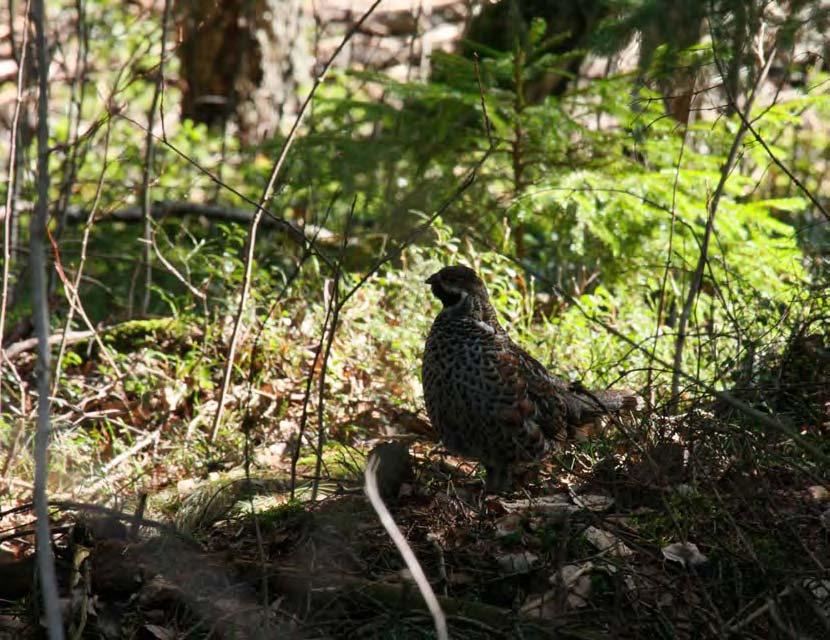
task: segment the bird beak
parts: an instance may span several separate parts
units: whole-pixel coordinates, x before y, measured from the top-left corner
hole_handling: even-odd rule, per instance
[[[437,273],[432,275],[424,281],[426,282],[424,283],[431,285],[437,282],[438,280],[438,275]]]

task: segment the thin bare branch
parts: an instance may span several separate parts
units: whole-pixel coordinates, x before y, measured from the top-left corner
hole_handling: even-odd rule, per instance
[[[315,78],[314,83],[300,109],[278,155],[250,226],[246,244],[245,265],[239,303],[230,340],[218,405],[208,440],[213,441],[216,436],[222,416],[229,386],[244,310],[249,295],[257,232],[262,214],[270,201],[286,158],[295,138],[300,125],[317,90],[335,59],[364,22],[379,4],[381,0],[375,0],[357,22],[351,27],[324,66],[320,74]]]
[[[742,118],[741,124],[733,139],[727,159],[721,168],[720,179],[709,201],[708,213],[698,260],[678,322],[673,364],[674,368],[671,385],[671,393],[675,406],[678,401],[681,373],[681,368],[686,337],[686,331],[693,307],[701,288],[704,271],[708,261],[708,250],[720,201],[727,181],[735,165],[740,147],[747,130],[746,118]],[[744,107],[744,114],[748,118],[759,89],[763,85],[775,56],[773,50],[768,57],[766,63],[758,75]]]
[[[123,377],[123,375],[104,344],[85,310],[81,301],[77,288],[69,280],[64,271],[60,257],[59,249],[56,241],[47,228],[47,236],[53,249],[55,270],[65,289],[67,298],[70,304],[70,308],[77,310],[100,349],[103,357],[119,378]]]
[[[43,0],[33,0],[32,15],[35,27],[39,92],[37,138],[38,152],[37,175],[37,200],[30,227],[30,265],[32,289],[32,301],[35,331],[38,341],[37,385],[38,395],[37,427],[35,441],[35,481],[34,500],[37,519],[36,528],[37,562],[48,633],[51,640],[63,640],[64,634],[52,548],[47,490],[49,472],[48,449],[51,436],[50,401],[50,385],[49,312],[47,294],[46,252],[45,248],[49,200],[49,114],[48,107],[49,67],[45,31],[45,9]]]
[[[11,344],[5,351],[5,356],[10,363],[19,354],[30,351],[39,346],[38,337],[33,337]],[[74,344],[88,340],[95,335],[93,331],[85,330],[87,331],[70,331],[66,333],[65,341],[67,345]],[[64,337],[63,333],[51,335],[46,339],[49,346],[60,344]]]
[[[70,289],[66,287],[66,294],[69,300],[70,304],[56,361],[54,372],[53,395],[55,394],[60,380],[62,360],[65,352],[66,338],[71,328],[76,307],[80,305],[79,288],[86,261],[88,244],[103,191],[104,179],[109,166],[109,145],[112,126],[112,120],[108,118],[104,141],[102,167],[99,177],[92,206],[86,221],[82,238],[79,262],[72,287],[77,300],[73,300],[69,293]]]
[[[318,439],[316,449],[316,457],[314,478],[311,497],[312,502],[316,500],[318,492],[323,460],[323,451],[327,433],[324,414],[325,400],[325,388],[328,363],[337,329],[340,313],[343,306],[340,301],[341,276],[343,271],[342,266],[354,216],[356,201],[356,196],[352,202],[343,235],[343,239],[340,252],[331,283],[331,290],[329,306],[331,319],[328,328],[328,332],[319,376],[317,409],[318,421]]]
[[[331,260],[313,245],[302,229],[291,222],[275,214],[221,179],[215,174],[201,165],[169,141],[162,137],[151,133],[155,141],[169,149],[216,184],[234,195],[244,202],[254,207],[254,214],[244,213],[245,221],[250,223],[258,213],[262,215],[262,220],[269,220],[277,227],[286,232],[287,236],[299,244],[304,248],[309,247],[319,259],[331,267]],[[203,213],[206,217],[221,218],[223,214],[214,214],[212,205],[202,205],[186,203],[186,209],[202,208]],[[119,116],[146,133],[148,129],[142,124],[122,112]],[[134,209],[123,210],[125,218],[132,218]],[[226,210],[223,206],[217,208]]]
[[[18,63],[16,99],[10,131],[9,165],[7,183],[6,200],[3,225],[4,232],[3,247],[2,295],[0,301],[0,341],[5,333],[5,324],[8,300],[11,257],[11,243],[13,208],[13,203],[17,174],[17,137],[19,126],[19,122],[23,99],[23,88],[26,51],[28,47],[29,24],[28,20],[30,4],[27,0],[24,23],[22,45]],[[5,353],[0,343],[0,373],[6,358]],[[14,29],[14,21],[10,12],[10,32],[13,37]],[[2,385],[0,385],[0,411],[2,411]]]
[[[648,371],[647,386],[649,390],[653,389],[653,359],[657,349],[659,337],[662,329],[666,298],[666,289],[671,269],[676,225],[677,221],[677,211],[676,204],[680,169],[688,138],[688,124],[683,129],[683,136],[675,168],[675,172],[672,190],[672,201],[668,243],[661,281],[654,337],[652,348],[651,364]]]
[[[327,304],[319,341],[314,351],[314,357],[306,378],[302,409],[297,435],[297,441],[292,456],[291,462],[290,485],[291,499],[294,500],[296,488],[297,467],[308,420],[308,409],[311,397],[311,390],[317,365],[322,355],[332,310],[331,304]]]
[[[160,59],[151,105],[148,114],[147,133],[145,139],[145,152],[141,190],[141,198],[144,224],[143,233],[143,256],[145,271],[144,288],[141,307],[141,315],[146,315],[149,307],[152,283],[152,217],[150,212],[152,205],[150,179],[153,168],[155,153],[154,139],[152,134],[156,113],[164,86],[164,76],[167,36],[172,0],[165,0],[162,21],[161,46]]]
[[[151,242],[153,250],[156,256],[165,268],[178,280],[187,288],[189,292],[197,298],[202,300],[206,300],[206,294],[203,292],[195,288],[164,256],[157,245],[156,238],[157,229],[153,226],[151,234]]]

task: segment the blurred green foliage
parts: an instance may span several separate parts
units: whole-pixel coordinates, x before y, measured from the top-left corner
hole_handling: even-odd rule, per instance
[[[322,225],[334,235],[317,246],[335,261],[354,196],[357,203],[344,255],[347,285],[402,241],[450,196],[491,145],[493,149],[473,184],[411,248],[384,266],[351,303],[363,313],[346,311],[341,331],[360,338],[337,343],[331,364],[336,375],[351,361],[382,370],[386,363],[417,376],[418,353],[433,309],[420,282],[430,270],[449,262],[466,261],[480,268],[507,323],[538,357],[565,375],[611,383],[620,370],[635,372],[632,384],[644,383],[650,353],[671,361],[675,325],[698,257],[709,202],[740,122],[716,93],[699,103],[703,114],[686,128],[668,115],[655,79],[679,61],[698,69],[702,78],[716,78],[713,50],[729,62],[730,49],[713,48],[708,38],[682,51],[655,48],[650,67],[639,75],[621,74],[572,82],[565,93],[529,100],[528,88],[549,73],[565,73],[572,53],[555,53],[544,21],[530,21],[521,43],[506,51],[482,48],[479,66],[466,57],[436,53],[430,82],[397,82],[379,73],[333,72],[318,91],[306,128],[294,146],[270,212],[300,225]],[[748,135],[721,198],[701,294],[694,309],[683,367],[710,382],[735,376],[747,350],[777,349],[804,318],[824,313],[810,292],[826,275],[826,229],[792,181],[772,164],[766,150]],[[68,205],[88,213],[102,184],[80,295],[95,321],[115,321],[135,311],[141,280],[139,226],[107,220],[107,213],[138,204],[148,110],[158,61],[160,24],[141,18],[136,6],[86,2],[89,60],[77,142],[79,165]],[[258,200],[283,139],[279,134],[255,147],[242,147],[235,137],[177,120],[177,83],[166,83],[152,183],[153,200],[206,202],[253,211],[243,198]],[[155,229],[158,250],[194,287],[208,294],[204,305],[156,260],[152,313],[224,319],[238,304],[246,229],[242,224],[208,222],[194,217],[163,219]],[[828,164],[826,125],[830,111],[828,75],[810,66],[803,81],[771,105],[762,99],[751,115],[754,128],[810,190],[822,191]],[[259,234],[250,311],[263,319],[303,252],[281,233],[265,228]],[[323,282],[332,270],[312,255],[266,324],[270,331],[298,320],[309,338],[321,329]],[[56,177],[64,170],[71,115],[55,107],[50,125],[55,149],[51,159]],[[81,225],[68,225],[60,239],[61,258],[68,274],[78,265]],[[641,352],[598,328],[596,320],[612,325],[643,348]],[[52,105],[65,104],[70,88],[55,84]],[[23,196],[32,197],[32,174],[24,173]],[[176,56],[169,56],[167,74],[176,79]],[[27,314],[25,302],[12,312],[12,321]],[[649,7],[632,4],[630,20]],[[529,277],[513,259],[517,258],[539,278]],[[55,199],[62,180],[54,179]]]

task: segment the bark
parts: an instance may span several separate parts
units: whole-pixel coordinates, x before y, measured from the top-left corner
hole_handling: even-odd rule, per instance
[[[58,595],[56,574],[52,550],[47,491],[48,471],[48,449],[51,432],[50,407],[50,383],[49,314],[47,294],[46,256],[45,241],[49,201],[48,76],[49,66],[45,33],[45,10],[43,0],[34,0],[32,7],[32,18],[35,25],[38,74],[38,116],[37,139],[38,154],[37,175],[37,200],[30,226],[30,267],[32,290],[32,302],[35,330],[38,342],[37,383],[38,401],[37,424],[35,439],[35,479],[34,498],[36,517],[36,543],[38,571],[49,639],[63,640],[64,635]]]
[[[211,126],[223,126],[234,118],[245,141],[255,142],[278,130],[284,119],[296,115],[302,86],[310,84],[313,60],[311,55],[310,20],[305,2],[297,0],[178,0],[176,10],[182,41],[177,50],[183,78],[182,117]]]

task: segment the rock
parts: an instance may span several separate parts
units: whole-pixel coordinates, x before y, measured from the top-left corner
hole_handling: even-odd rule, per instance
[[[538,562],[539,558],[534,554],[527,552],[520,552],[516,553],[506,554],[495,558],[499,568],[504,574],[524,574],[530,572],[534,565]]]
[[[367,459],[377,458],[378,462],[376,473],[378,489],[384,501],[392,501],[397,499],[404,484],[412,482],[414,475],[411,458],[408,445],[401,442],[384,442],[374,446]]]
[[[813,501],[818,502],[827,502],[830,498],[830,491],[825,487],[821,485],[815,485],[813,486],[809,486],[807,490],[810,497]]]
[[[689,542],[677,542],[666,546],[662,550],[663,556],[668,560],[677,562],[688,568],[701,566],[708,562],[708,558],[700,552],[696,544]]]
[[[587,540],[600,551],[607,552],[611,555],[618,557],[625,557],[633,555],[634,551],[612,534],[593,526],[589,526],[584,532]]]

